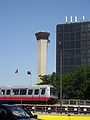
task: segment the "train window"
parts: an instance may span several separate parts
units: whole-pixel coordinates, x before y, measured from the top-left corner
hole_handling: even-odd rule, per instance
[[[28,91],[28,95],[32,95],[33,91],[33,89],[29,89]]]
[[[19,89],[13,89],[13,93],[14,95],[18,95],[19,93]]]
[[[42,88],[41,91],[41,95],[44,95],[45,93],[45,88]]]
[[[20,95],[26,95],[27,91],[27,89],[20,89]]]
[[[35,89],[34,94],[34,95],[38,95],[39,93],[39,89]]]
[[[6,91],[6,95],[10,95],[10,89],[9,89],[7,90]]]
[[[50,87],[50,95],[57,95],[57,92],[55,88]]]
[[[5,95],[5,90],[3,88],[1,91],[2,96],[3,95]]]

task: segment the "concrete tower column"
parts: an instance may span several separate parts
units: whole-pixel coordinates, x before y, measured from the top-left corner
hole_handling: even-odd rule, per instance
[[[47,52],[48,44],[50,40],[48,39],[50,35],[50,33],[46,32],[39,32],[35,34],[36,36],[37,41],[38,45],[38,69],[37,82],[43,82],[40,80],[40,76],[48,74],[47,73]]]

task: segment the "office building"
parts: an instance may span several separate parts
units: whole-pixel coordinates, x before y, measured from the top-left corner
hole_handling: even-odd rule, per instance
[[[60,66],[62,66],[62,72],[64,73],[69,72],[73,72],[77,67],[82,66],[89,66],[90,64],[90,22],[74,22],[74,23],[58,24],[57,23],[56,30],[56,72],[60,72]],[[62,57],[62,64],[60,64],[60,58]],[[59,51],[62,51],[62,56],[60,54],[61,52]]]

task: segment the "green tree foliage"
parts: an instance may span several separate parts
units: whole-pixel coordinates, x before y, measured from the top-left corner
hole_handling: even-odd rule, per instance
[[[90,99],[90,66],[81,66],[83,67],[79,67],[72,73],[67,73],[63,74],[62,80],[63,92],[63,98],[66,99],[64,98],[69,99]],[[39,84],[48,84],[52,85],[57,88],[58,91],[58,95],[60,95],[60,74],[54,72],[54,73],[47,75],[42,76],[39,78],[43,81]]]

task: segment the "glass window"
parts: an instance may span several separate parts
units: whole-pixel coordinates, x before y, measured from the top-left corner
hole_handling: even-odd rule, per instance
[[[10,95],[10,89],[9,89],[7,90],[6,91],[6,95]]]
[[[64,26],[64,32],[69,32],[69,26]]]
[[[81,59],[80,58],[76,58],[76,65],[81,65]]]
[[[38,95],[39,93],[39,89],[35,89],[34,94],[34,95]]]
[[[70,40],[74,40],[75,38],[75,33],[70,33]]]
[[[88,55],[90,58],[90,48],[88,51]]]
[[[87,32],[87,36],[90,36],[90,32]]]
[[[69,64],[69,58],[64,58],[64,66],[68,66]]]
[[[76,40],[80,39],[80,33],[76,33]]]
[[[20,95],[26,95],[27,91],[27,89],[20,89]]]
[[[75,58],[70,58],[70,65],[74,65],[75,63]]]
[[[59,33],[63,32],[63,26],[59,25],[57,25],[57,33]]]
[[[77,49],[76,52],[76,57],[80,57],[81,53],[81,51]]]
[[[88,61],[90,64],[90,58],[89,56]]]
[[[69,50],[64,50],[64,55],[65,57],[69,57]]]
[[[81,53],[82,57],[86,57],[87,55],[87,50],[82,50]]]
[[[69,67],[64,67],[64,73],[67,72],[65,73],[69,72],[70,72],[70,71]]]
[[[50,87],[50,95],[56,95],[57,97],[57,90],[54,88]]]
[[[13,95],[18,95],[19,93],[19,89],[13,89]]]
[[[2,89],[1,92],[2,95],[5,95],[5,89]]]
[[[69,40],[69,34],[67,33],[65,34],[64,35],[64,40]]]
[[[69,42],[64,42],[64,49],[68,49],[69,47]]]
[[[73,41],[74,42],[70,42],[70,49],[75,48],[75,42]]]
[[[90,24],[88,24],[88,28],[90,28]]]
[[[83,56],[82,61],[82,63],[87,63],[87,58],[86,57],[84,58]]]
[[[81,44],[82,44],[82,48],[85,49],[87,48],[87,41],[85,40],[83,40]]]
[[[80,41],[76,41],[76,48],[80,48],[81,46],[81,45]]]
[[[57,34],[57,39],[58,37],[59,41],[62,41],[63,39],[63,35],[61,34]]]
[[[47,89],[43,88],[41,90],[41,95],[44,95],[45,94],[45,90]]]
[[[70,57],[74,57],[75,55],[75,50],[70,50]]]
[[[83,37],[86,38],[87,36],[87,32],[82,32],[81,35],[82,39]]]
[[[33,89],[29,89],[28,91],[28,95],[32,95],[33,93]]]

